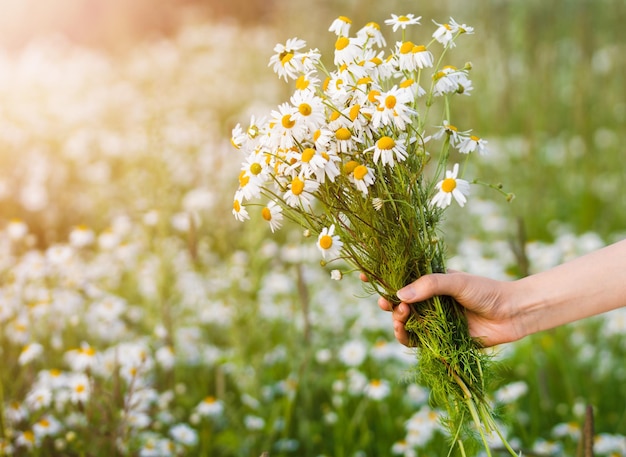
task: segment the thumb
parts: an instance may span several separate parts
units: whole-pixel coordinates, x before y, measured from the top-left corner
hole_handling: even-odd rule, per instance
[[[437,295],[446,295],[455,296],[463,286],[457,280],[461,275],[454,273],[447,274],[441,273],[435,273],[422,276],[417,280],[401,289],[397,293],[397,297],[402,301],[408,303],[412,303],[426,300]]]

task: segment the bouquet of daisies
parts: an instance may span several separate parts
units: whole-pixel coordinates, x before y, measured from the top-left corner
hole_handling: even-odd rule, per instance
[[[457,128],[449,117],[451,100],[472,93],[469,64],[459,67],[446,64],[446,55],[461,35],[474,33],[472,27],[454,22],[438,24],[426,41],[411,41],[407,36],[411,26],[420,25],[420,17],[409,14],[385,20],[401,38],[388,48],[378,23],[370,22],[351,37],[351,21],[345,17],[336,18],[328,30],[337,34],[332,68],[324,64],[318,49],[306,49],[306,43],[296,37],[276,46],[269,64],[278,75],[294,85],[293,95],[264,118],[252,118],[247,127],[234,127],[231,142],[244,156],[232,210],[238,220],[250,219],[249,208],[257,205],[272,231],[279,229],[285,218],[303,225],[306,233],[317,234],[317,244],[325,264],[341,258],[368,277],[367,287],[397,304],[396,291],[426,273],[445,272],[445,248],[439,228],[444,210],[454,202],[463,207],[469,194],[470,182],[463,178],[464,165],[471,155],[486,153],[486,141],[468,131]],[[463,435],[478,433],[489,456],[488,436],[496,432],[511,454],[515,455],[500,433],[489,406],[485,384],[489,360],[469,334],[463,310],[451,297],[436,297],[415,307],[407,326],[419,355],[418,380],[431,388],[434,400],[447,407],[447,425],[463,453]]]

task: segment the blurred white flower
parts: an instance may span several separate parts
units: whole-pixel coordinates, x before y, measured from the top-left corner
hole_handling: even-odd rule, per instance
[[[367,355],[367,346],[363,341],[359,340],[352,340],[343,344],[339,351],[339,357],[340,361],[346,365],[351,367],[355,367],[361,365],[365,359]]]

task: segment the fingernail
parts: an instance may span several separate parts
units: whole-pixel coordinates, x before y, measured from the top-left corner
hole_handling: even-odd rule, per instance
[[[397,291],[397,297],[402,301],[406,302],[410,302],[414,297],[414,293],[411,287],[405,287]]]

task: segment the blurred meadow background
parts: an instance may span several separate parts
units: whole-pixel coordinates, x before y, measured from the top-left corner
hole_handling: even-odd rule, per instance
[[[510,204],[490,189],[475,186],[467,207],[450,211],[446,229],[451,267],[508,280],[548,268],[624,237],[626,230],[624,147],[626,140],[626,4],[621,0],[492,1],[313,1],[75,0],[0,0],[0,455],[55,456],[260,456],[439,456],[447,454],[447,441],[425,389],[410,383],[414,354],[394,341],[389,316],[378,309],[375,298],[364,294],[356,273],[331,282],[328,268],[321,267],[314,243],[291,225],[274,235],[260,219],[241,225],[230,214],[241,158],[230,144],[231,128],[282,103],[291,90],[266,67],[275,44],[296,36],[329,57],[335,37],[326,29],[339,14],[353,19],[353,32],[369,21],[383,22],[393,13],[422,15],[421,33],[432,34],[433,24],[453,18],[476,28],[448,58],[459,67],[471,60],[474,93],[454,105],[454,119],[465,119],[488,143],[490,154],[472,162],[472,174],[517,195]],[[583,455],[583,437],[594,435],[595,456],[626,456],[626,312],[617,311],[494,349],[501,368],[494,379],[493,397],[509,440],[528,456]],[[588,405],[594,409],[594,433],[585,418]]]

